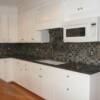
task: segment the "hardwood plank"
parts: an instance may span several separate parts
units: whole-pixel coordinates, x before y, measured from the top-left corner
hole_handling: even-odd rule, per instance
[[[30,92],[18,85],[14,83],[6,83],[5,81],[1,80],[0,81],[0,100],[45,100],[40,97]]]
[[[21,91],[21,94],[28,96],[26,97],[31,96],[29,97],[34,98],[34,100],[44,100],[44,99],[37,95],[29,91],[21,86],[14,82],[9,83],[18,91],[19,91],[19,94]]]

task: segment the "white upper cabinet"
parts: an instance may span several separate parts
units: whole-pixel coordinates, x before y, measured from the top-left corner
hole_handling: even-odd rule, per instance
[[[1,13],[1,24],[0,37],[0,42],[8,42],[8,38],[9,34],[8,33],[8,15],[3,13],[2,15]]]
[[[38,1],[37,10],[37,28],[40,29],[48,29],[52,28],[61,27],[62,25],[62,16],[61,5],[61,1],[59,0],[41,0],[43,1]]]
[[[63,0],[64,15],[65,19],[64,17],[65,20],[69,20],[77,18],[86,17],[96,16],[100,15],[100,0]]]
[[[62,27],[63,22],[65,21],[74,19],[84,17],[91,17],[100,15],[100,0],[43,0],[41,1],[39,0],[37,4],[36,2],[37,7],[36,8],[37,12],[36,16],[38,17],[36,17],[37,23],[37,30],[48,29],[53,28]]]
[[[5,6],[7,7],[1,7],[0,5],[0,43],[1,43],[16,42],[17,40],[17,8],[15,7],[9,7]]]
[[[18,23],[17,24],[18,20],[16,19],[18,19],[18,15],[16,13],[14,14],[10,14],[8,18],[9,23],[8,21],[9,27],[9,42],[18,42],[18,25],[17,27]]]
[[[36,15],[36,11],[33,9],[29,9],[22,12],[19,12],[19,31],[18,38],[19,42],[30,42],[28,43],[33,42],[33,43],[36,42],[38,43],[39,41],[39,43],[44,42],[49,42],[49,35],[48,31],[44,30],[46,31],[40,31],[36,30],[36,22],[37,24]]]
[[[80,18],[89,17],[100,16],[100,0],[36,0],[25,0],[25,2],[19,2],[21,3],[17,6],[19,7],[8,5],[4,6],[0,6],[0,43],[12,43],[16,42],[25,43],[40,43],[49,42],[49,34],[47,30],[46,29],[56,28],[60,27],[64,27],[63,26],[64,21],[67,21]],[[46,31],[43,31],[44,30]]]
[[[20,13],[19,14],[18,19],[19,17],[18,22],[18,30],[19,28],[18,38],[19,42],[24,42],[28,40],[28,28],[30,27],[28,21],[27,17],[27,13],[26,12]],[[30,18],[30,20],[31,20],[31,19]]]

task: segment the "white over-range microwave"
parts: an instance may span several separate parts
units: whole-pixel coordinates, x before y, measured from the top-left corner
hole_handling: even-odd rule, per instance
[[[78,20],[69,21],[64,24],[64,42],[95,42],[100,41],[100,17],[93,17],[91,18],[77,19]]]

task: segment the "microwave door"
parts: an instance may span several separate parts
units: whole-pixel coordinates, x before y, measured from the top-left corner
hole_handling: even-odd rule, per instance
[[[74,28],[66,29],[66,37],[85,37],[86,33],[85,35],[86,31],[85,33],[86,28],[85,27],[81,27],[79,28]]]

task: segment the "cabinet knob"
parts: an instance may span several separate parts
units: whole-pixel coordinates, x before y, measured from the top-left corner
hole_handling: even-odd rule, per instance
[[[34,40],[34,38],[31,39]]]
[[[39,69],[42,70],[42,68]]]
[[[25,40],[23,38],[20,40]]]
[[[38,76],[41,78],[44,76],[40,75]]]
[[[20,68],[21,71],[24,69]]]
[[[83,7],[79,7],[78,9],[77,7],[77,11],[80,11],[84,9]]]
[[[70,78],[70,76],[68,75],[65,77]]]
[[[25,71],[27,71],[27,68],[25,68]]]
[[[71,89],[67,88],[66,91],[69,91]]]

